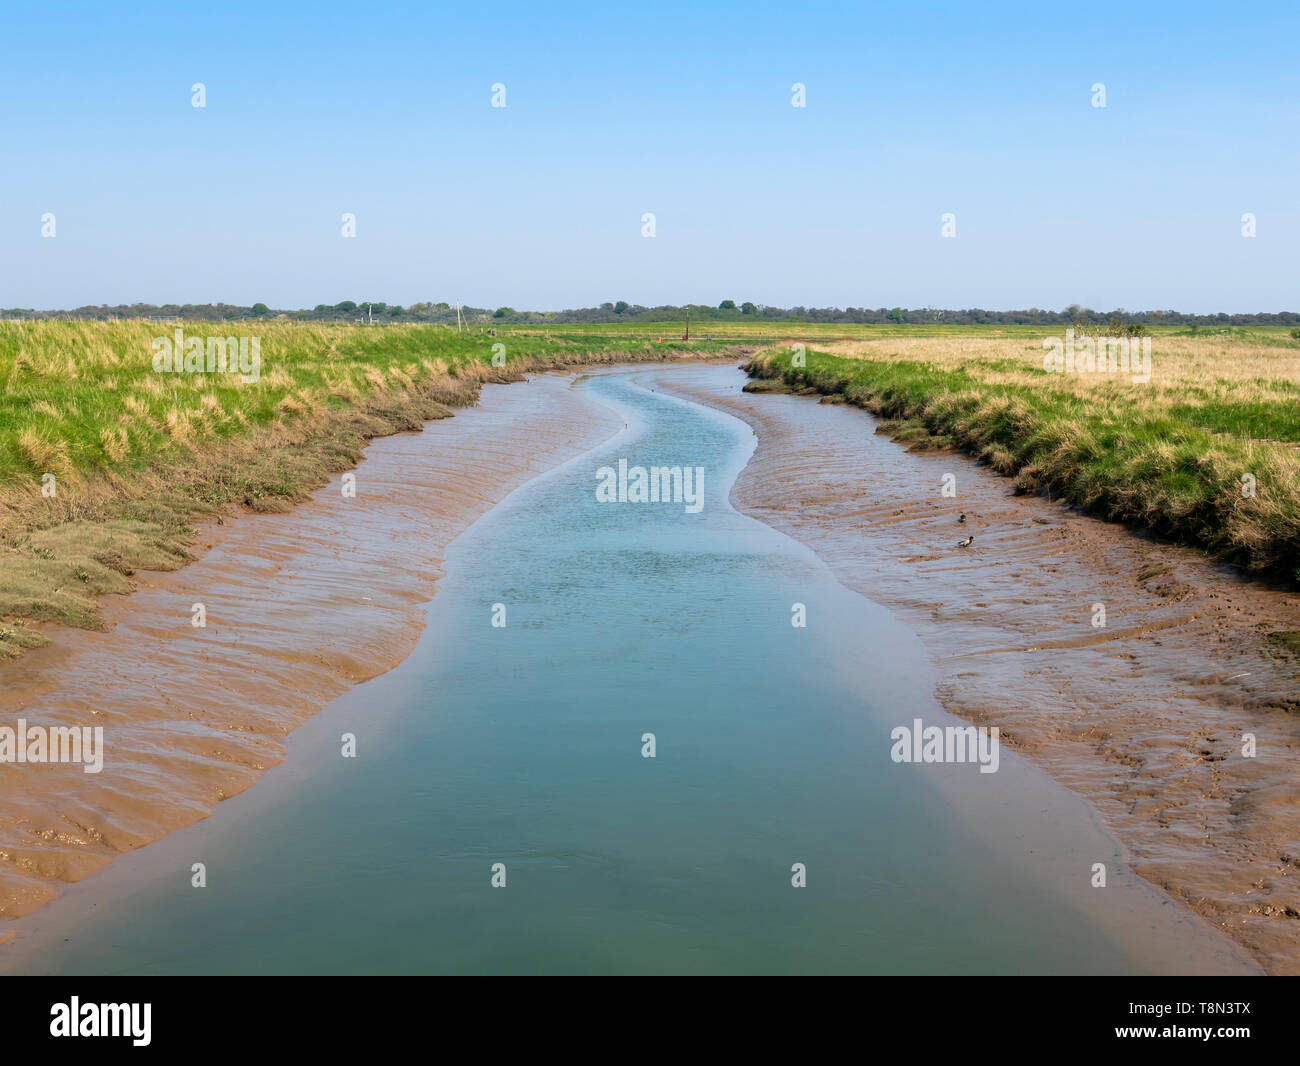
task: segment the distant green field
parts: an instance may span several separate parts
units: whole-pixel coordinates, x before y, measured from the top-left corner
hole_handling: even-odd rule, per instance
[[[906,338],[942,337],[1019,338],[1036,343],[1044,337],[1064,334],[1066,326],[1025,325],[913,324],[848,324],[737,318],[732,320],[691,321],[690,328],[691,339],[735,340],[741,342],[774,342],[786,339],[819,340],[870,340],[893,337]],[[502,334],[529,334],[548,333],[555,337],[586,338],[596,336],[681,339],[685,329],[685,319],[654,323],[643,318],[614,323],[543,326],[524,324],[494,326]],[[1263,344],[1300,345],[1291,335],[1292,327],[1271,326],[1215,327],[1158,326],[1147,329],[1150,336],[1195,338],[1208,343],[1217,338],[1236,343],[1253,341]]]
[[[710,338],[717,340],[763,343],[792,338],[813,340],[858,339],[894,336],[945,336],[961,334],[987,335],[991,332],[1011,336],[1042,336],[1045,328],[1030,326],[980,326],[935,324],[931,325],[898,325],[811,323],[799,321],[747,320],[732,321],[712,320],[690,322],[691,340]],[[544,332],[577,339],[596,336],[681,339],[685,331],[685,319],[652,323],[643,318],[620,323],[598,324],[568,324],[550,327],[523,324],[498,326],[500,333],[525,334]]]

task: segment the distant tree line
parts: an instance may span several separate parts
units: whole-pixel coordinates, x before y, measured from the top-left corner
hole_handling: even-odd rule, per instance
[[[860,324],[985,324],[1063,326],[1073,325],[1100,326],[1117,323],[1127,326],[1237,326],[1270,325],[1300,326],[1300,312],[1262,312],[1250,314],[1193,314],[1170,310],[1128,311],[1122,308],[1102,312],[1075,304],[1058,311],[1038,309],[1000,311],[972,308],[962,310],[848,307],[840,308],[777,307],[727,299],[717,305],[645,306],[620,300],[594,307],[553,312],[518,311],[510,307],[488,308],[460,307],[460,320],[469,324],[526,324],[549,325],[628,322],[679,322],[687,317],[700,322],[755,321]],[[250,306],[223,304],[145,304],[85,306],[70,310],[0,309],[0,319],[179,319],[209,321],[280,319],[314,322],[392,323],[396,322],[456,324],[459,315],[455,306],[446,302],[418,302],[405,307],[384,302],[345,300],[334,305],[320,304],[311,309],[273,309],[260,302]]]

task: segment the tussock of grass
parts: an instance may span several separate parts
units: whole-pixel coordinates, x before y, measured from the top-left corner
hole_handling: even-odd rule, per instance
[[[1294,631],[1277,631],[1269,634],[1266,639],[1272,644],[1292,654],[1300,656],[1300,632]]]
[[[745,383],[742,391],[749,393],[794,393],[794,389],[779,378],[757,378]]]
[[[47,638],[33,631],[20,621],[12,624],[0,623],[0,663],[17,657],[25,650],[41,646],[49,642]]]
[[[788,391],[810,387],[866,408],[889,422],[889,432],[911,446],[947,440],[1010,478],[1021,492],[1051,492],[1095,515],[1197,546],[1254,574],[1290,582],[1300,581],[1300,447],[1300,359],[1291,344],[1254,333],[1239,339],[1154,338],[1154,377],[1149,384],[1133,384],[1128,376],[1050,374],[1042,369],[1042,347],[985,336],[882,340],[838,344],[835,352],[807,351],[805,367],[793,367],[791,348],[767,349],[745,365],[755,379],[777,381]],[[1243,474],[1254,478],[1255,495],[1243,495]]]
[[[947,435],[933,433],[920,419],[905,419],[882,422],[876,432],[890,437],[897,442],[908,446],[909,451],[935,451],[952,450],[954,446],[953,439]]]
[[[1160,563],[1153,563],[1145,566],[1140,570],[1137,576],[1138,583],[1143,583],[1168,574],[1173,570],[1172,564]]]

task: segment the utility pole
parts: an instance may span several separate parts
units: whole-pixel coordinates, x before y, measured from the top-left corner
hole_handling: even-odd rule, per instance
[[[686,315],[686,322],[685,333],[683,339],[685,341],[689,341],[689,310],[687,310]]]
[[[456,306],[458,326],[458,333],[462,331],[461,304],[459,300],[457,300]]]

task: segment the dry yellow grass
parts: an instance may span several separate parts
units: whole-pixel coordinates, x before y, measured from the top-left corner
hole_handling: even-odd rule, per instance
[[[886,337],[868,340],[835,341],[816,344],[818,350],[852,359],[925,364],[942,368],[975,370],[984,384],[1042,386],[1093,398],[1112,392],[1132,393],[1128,399],[1158,406],[1188,397],[1195,389],[1209,395],[1230,396],[1237,401],[1275,397],[1279,382],[1300,388],[1300,344],[1288,344],[1279,336],[1269,344],[1249,335],[1243,337],[1208,334],[1195,336],[1157,334],[1151,337],[1152,381],[1139,392],[1131,388],[1124,375],[1115,373],[1057,374],[1045,380],[1042,369],[1045,350],[1040,340],[1027,342],[1023,337],[964,335],[920,338]],[[1064,334],[1043,329],[1043,339]],[[785,346],[801,342],[792,337]]]

